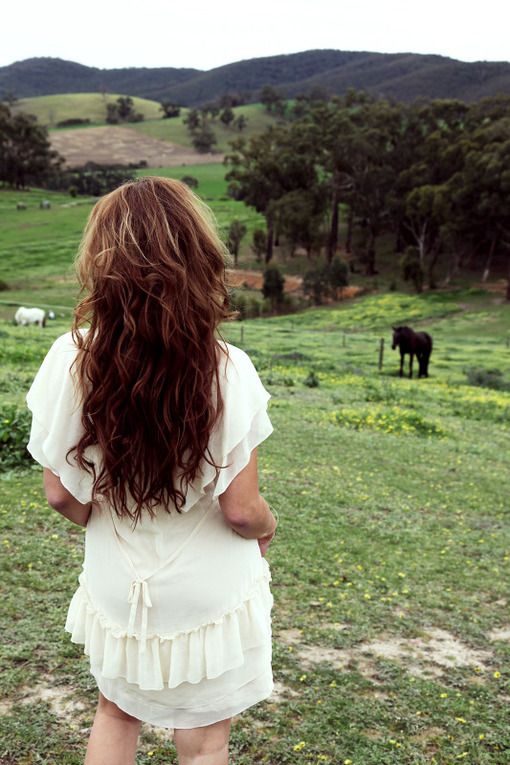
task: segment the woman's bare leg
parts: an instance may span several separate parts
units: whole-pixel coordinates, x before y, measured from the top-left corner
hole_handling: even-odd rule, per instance
[[[140,721],[124,712],[115,704],[99,693],[98,705],[87,748],[85,765],[132,765],[135,760],[136,750],[140,727]]]
[[[227,719],[208,726],[191,729],[175,729],[174,734],[174,742],[177,750],[179,765],[228,765],[228,746],[231,720]]]

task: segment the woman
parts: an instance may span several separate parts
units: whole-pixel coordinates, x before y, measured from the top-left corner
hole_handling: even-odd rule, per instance
[[[180,765],[226,765],[231,717],[268,696],[272,690],[269,569],[264,557],[277,523],[258,489],[256,448],[273,430],[266,413],[268,397],[246,353],[217,339],[218,324],[228,317],[224,248],[198,199],[180,182],[152,176],[125,184],[100,200],[90,215],[76,265],[85,296],[76,309],[73,331],[57,339],[43,363],[26,399],[34,417],[28,450],[44,468],[44,484],[49,504],[70,520],[86,527],[85,562],[65,625],[74,642],[83,644],[99,689],[99,702],[85,758],[86,765],[133,763],[141,720],[173,729]]]

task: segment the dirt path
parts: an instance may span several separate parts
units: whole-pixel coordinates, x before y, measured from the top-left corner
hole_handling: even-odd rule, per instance
[[[65,157],[67,166],[78,166],[90,161],[100,164],[125,164],[145,161],[149,167],[165,167],[222,162],[223,154],[200,154],[192,149],[180,146],[147,136],[126,127],[106,126],[91,128],[82,128],[51,133],[52,147]]]

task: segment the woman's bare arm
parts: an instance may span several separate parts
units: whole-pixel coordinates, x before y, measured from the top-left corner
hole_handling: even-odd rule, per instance
[[[47,500],[50,506],[69,520],[78,525],[86,527],[91,511],[91,503],[85,504],[80,503],[61,483],[59,477],[53,474],[51,470],[44,468],[44,487]]]
[[[225,492],[219,498],[219,503],[227,524],[240,535],[249,539],[263,539],[272,537],[276,528],[276,520],[271,512],[267,503],[259,492],[257,462],[257,450],[254,449],[248,464],[233,480]]]

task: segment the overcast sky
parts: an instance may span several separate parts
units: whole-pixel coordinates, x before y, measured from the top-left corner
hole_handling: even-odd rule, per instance
[[[250,0],[88,0],[78,3],[67,0],[7,0],[2,4],[1,19],[3,31],[0,49],[0,66],[35,56],[57,57],[103,68],[135,66],[156,67],[189,67],[205,69],[244,59],[321,48],[360,51],[434,53],[464,60],[510,61],[510,0]]]

